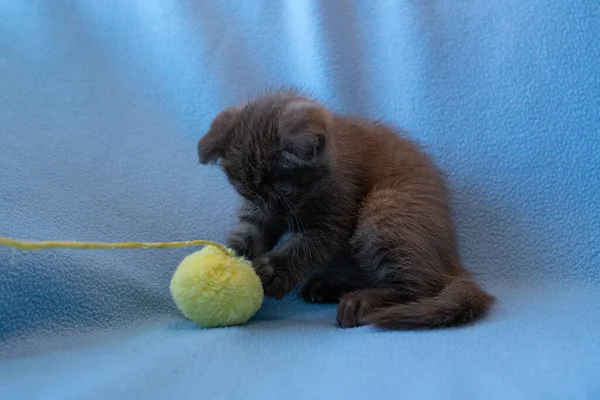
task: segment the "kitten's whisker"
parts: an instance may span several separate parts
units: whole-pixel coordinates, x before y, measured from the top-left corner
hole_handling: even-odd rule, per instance
[[[256,195],[263,204],[267,204],[266,203],[264,199],[259,193],[255,192],[252,194]]]
[[[306,231],[306,225],[302,219],[298,214],[294,214],[294,217],[298,226],[298,229],[302,231]]]
[[[305,227],[303,223],[295,212],[294,213],[295,209],[293,205],[290,200],[286,198],[286,197],[279,194],[278,197],[283,204],[287,207],[292,217],[292,222],[294,222],[296,226],[296,230],[305,230]]]
[[[293,206],[289,200],[283,196],[279,195],[279,197],[282,201],[288,208],[289,211],[292,212],[294,211],[294,207]]]

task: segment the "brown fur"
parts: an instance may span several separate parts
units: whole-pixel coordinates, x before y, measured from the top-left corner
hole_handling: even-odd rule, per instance
[[[251,260],[263,283],[266,296],[280,298],[303,282],[300,293],[308,302],[334,301],[339,303],[337,321],[343,328],[366,324],[395,329],[435,328],[469,323],[485,315],[493,302],[493,297],[481,289],[460,264],[446,187],[441,172],[416,144],[385,124],[336,115],[317,103],[290,90],[266,94],[238,108],[230,108],[219,114],[197,146],[203,164],[219,162],[232,184],[244,199],[239,216],[240,223],[230,236],[228,245]],[[277,245],[284,233],[291,234],[288,239]]]

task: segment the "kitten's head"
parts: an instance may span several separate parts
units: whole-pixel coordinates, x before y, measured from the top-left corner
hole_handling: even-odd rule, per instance
[[[240,195],[256,205],[268,215],[285,215],[297,210],[311,200],[317,198],[326,186],[330,174],[331,152],[331,138],[328,131],[329,112],[322,107],[307,99],[288,92],[265,95],[241,107],[235,107],[224,110],[213,121],[209,130],[198,143],[199,160],[202,164],[219,163],[233,186]]]

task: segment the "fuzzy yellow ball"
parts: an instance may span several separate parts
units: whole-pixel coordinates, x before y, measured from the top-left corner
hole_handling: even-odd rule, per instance
[[[184,316],[202,327],[209,328],[243,324],[249,320],[258,310],[261,306],[264,298],[262,285],[260,280],[247,259],[236,256],[232,250],[228,249],[229,254],[214,246],[209,246],[193,253],[183,259],[173,276],[170,285],[170,292],[175,303]]]

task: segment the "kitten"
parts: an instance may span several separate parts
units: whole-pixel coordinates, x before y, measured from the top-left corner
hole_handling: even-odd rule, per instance
[[[265,295],[279,299],[303,282],[300,294],[305,300],[315,302],[338,302],[337,321],[342,328],[370,324],[389,329],[410,329],[444,327],[468,323],[484,316],[493,303],[493,297],[482,290],[460,263],[446,189],[441,172],[415,144],[385,124],[338,116],[316,102],[292,90],[282,90],[268,93],[240,107],[227,108],[217,116],[197,145],[201,164],[219,163],[233,186],[243,198],[238,224],[226,243],[239,254],[249,258],[262,281]],[[289,238],[279,244],[284,233],[289,233]]]

